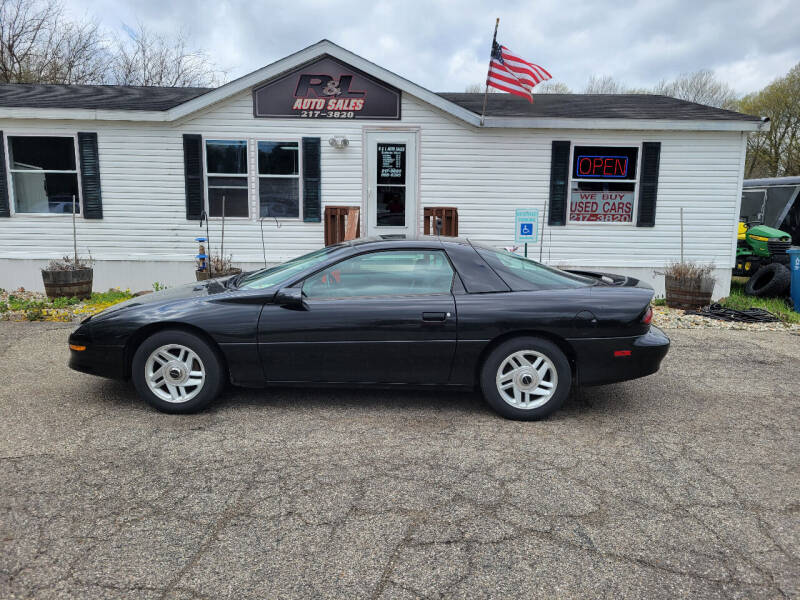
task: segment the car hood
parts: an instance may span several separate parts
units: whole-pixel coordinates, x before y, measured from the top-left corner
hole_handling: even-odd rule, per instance
[[[144,294],[114,305],[89,318],[84,321],[101,319],[124,310],[139,306],[162,304],[170,303],[179,300],[195,298],[199,299],[222,293],[227,291],[224,279],[214,279],[206,281],[182,285],[156,292]]]

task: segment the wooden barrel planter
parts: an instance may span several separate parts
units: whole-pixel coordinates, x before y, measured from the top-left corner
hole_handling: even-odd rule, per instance
[[[83,268],[85,269],[65,270],[42,270],[42,276],[46,294],[51,299],[62,297],[76,297],[80,299],[87,299],[91,297],[93,280],[93,268]]]
[[[197,281],[206,280],[212,278],[220,278],[238,274],[239,274],[243,271],[239,268],[231,268],[224,272],[214,272],[212,276],[208,270],[196,270],[196,277]]]
[[[682,279],[669,275],[665,275],[666,303],[668,307],[686,310],[693,310],[710,304],[715,281],[713,277],[706,277],[699,279]]]

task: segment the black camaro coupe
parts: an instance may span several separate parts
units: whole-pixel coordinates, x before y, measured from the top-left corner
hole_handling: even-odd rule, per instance
[[[653,290],[643,282],[623,276],[559,270],[522,257],[465,240],[432,238],[404,239],[367,238],[327,247],[274,267],[136,297],[87,319],[69,336],[71,369],[113,378],[131,378],[140,395],[155,408],[170,413],[189,413],[206,407],[220,394],[227,382],[252,388],[273,385],[346,385],[479,387],[492,408],[505,417],[525,420],[545,417],[561,406],[572,385],[602,384],[637,378],[656,372],[669,347],[669,339],[651,324]]]

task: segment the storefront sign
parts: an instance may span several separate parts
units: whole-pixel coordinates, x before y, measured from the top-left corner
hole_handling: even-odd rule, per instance
[[[377,184],[399,184],[401,185],[405,183],[406,150],[406,144],[393,144],[379,143],[377,146],[377,169],[378,167],[377,180]]]
[[[572,191],[570,206],[570,221],[602,222],[632,222],[634,198],[634,192],[602,192],[580,191]]]
[[[538,234],[539,224],[538,226],[539,213],[538,209],[516,209],[515,224],[515,241],[519,243],[534,243],[538,241]]]
[[[254,117],[267,118],[355,119],[400,119],[400,91],[377,80],[329,56],[325,56],[265,84],[253,90]]]
[[[573,179],[605,179],[632,180],[636,178],[636,167],[638,148],[634,147],[611,147],[589,146],[576,146],[573,157]]]

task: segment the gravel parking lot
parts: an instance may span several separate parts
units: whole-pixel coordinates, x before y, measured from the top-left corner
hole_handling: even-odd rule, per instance
[[[72,372],[66,368],[68,327],[57,324],[0,323],[0,598],[216,598],[665,597],[797,597],[800,590],[800,336],[791,333],[706,330],[672,330],[673,347],[658,375],[624,384],[577,391],[554,418],[533,424],[504,421],[488,411],[477,395],[434,392],[289,390],[265,391],[230,390],[213,410],[196,416],[166,416],[141,404],[131,386]]]

